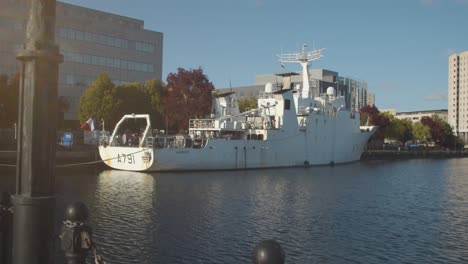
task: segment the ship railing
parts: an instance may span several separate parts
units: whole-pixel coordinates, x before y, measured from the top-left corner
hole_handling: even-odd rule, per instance
[[[190,138],[185,137],[181,136],[167,136],[165,137],[148,137],[146,141],[146,147],[151,148],[160,148],[158,149],[165,148],[201,148],[205,146],[208,140],[203,138],[198,138],[194,140]]]
[[[206,129],[215,128],[215,120],[213,119],[190,119],[189,122],[189,128],[194,129]]]
[[[146,144],[145,142],[146,147],[151,148],[153,148],[154,144],[154,137],[148,137],[146,140]]]
[[[318,108],[306,107],[301,106],[298,110],[298,115],[308,115],[313,112],[320,115],[331,116],[335,117],[336,116],[338,111],[335,107],[327,109]]]
[[[260,99],[270,99],[274,98],[274,95],[271,93],[259,92],[258,97]]]
[[[185,146],[184,142],[182,142],[179,140],[177,140],[176,136],[172,136],[168,137],[161,137],[153,138],[153,147],[156,148],[184,148]]]
[[[108,146],[109,142],[109,137],[105,135],[101,136],[99,138],[99,146]]]

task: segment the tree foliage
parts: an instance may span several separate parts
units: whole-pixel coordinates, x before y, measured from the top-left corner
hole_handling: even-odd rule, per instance
[[[21,77],[20,74],[16,74],[8,78],[8,75],[0,75],[0,128],[12,128],[17,121],[18,117],[19,92],[20,80]],[[58,109],[57,115],[58,117],[57,122],[58,129],[64,129],[64,113],[69,110],[70,104],[67,99],[63,96],[57,97]]]
[[[120,119],[123,115],[130,114],[146,114],[150,113],[151,109],[151,103],[150,98],[146,96],[144,89],[144,85],[140,83],[136,82],[130,83],[123,83],[115,88],[115,94],[116,102],[114,110],[115,118]]]
[[[384,138],[385,130],[390,124],[390,119],[385,115],[380,112],[377,107],[368,105],[360,109],[360,121],[361,125],[371,125],[378,126],[378,130],[375,133],[370,140],[374,146],[383,143]]]
[[[167,78],[167,86],[164,98],[165,102],[165,114],[167,117],[171,128],[177,131],[182,130],[186,130],[188,127],[189,119],[194,118],[204,118],[210,113],[212,101],[212,92],[214,88],[213,84],[208,79],[201,68],[188,70],[182,68],[178,68],[177,73],[170,73]]]
[[[413,139],[412,127],[412,123],[411,121],[407,119],[403,119],[403,120],[397,118],[393,115],[391,113],[385,112],[384,111],[383,115],[387,117],[389,121],[389,125],[386,128],[384,133],[385,137],[386,138],[395,140],[401,143],[404,143],[412,139]]]
[[[379,111],[377,107],[368,105],[363,107],[360,110],[361,125],[366,125],[367,123],[370,125],[374,125],[384,129],[386,127],[390,124],[390,119],[384,114]]]
[[[239,110],[241,113],[251,109],[254,109],[258,107],[257,104],[257,100],[255,97],[251,97],[249,98],[239,99],[238,102]]]
[[[163,122],[161,115],[163,108],[162,95],[164,88],[164,84],[158,79],[150,80],[145,83],[134,82],[130,83],[122,83],[116,86],[111,82],[107,74],[103,73],[90,85],[81,98],[79,109],[79,117],[81,122],[84,122],[91,117],[95,116],[97,120],[104,120],[107,127],[112,127],[126,114],[150,114],[153,127],[161,127]]]
[[[116,92],[114,84],[111,81],[106,73],[101,73],[97,78],[88,88],[81,97],[78,112],[78,117],[81,123],[85,122],[87,120],[91,117],[95,116],[97,120],[103,120],[109,125],[115,124],[117,118],[115,114],[115,111],[117,104]]]
[[[420,122],[414,122],[412,126],[412,130],[414,137],[414,139],[418,141],[419,142],[426,142],[431,139],[431,136],[429,127],[425,125]]]
[[[146,82],[144,86],[144,91],[145,95],[149,98],[151,106],[151,111],[153,114],[151,115],[153,127],[158,128],[163,128],[165,123],[163,115],[164,109],[163,95],[165,87],[164,83],[158,79],[153,79]]]
[[[436,115],[431,117],[424,117],[421,119],[421,123],[429,128],[430,134],[432,139],[438,146],[445,147],[454,147],[457,142],[453,133],[451,126],[446,122]]]

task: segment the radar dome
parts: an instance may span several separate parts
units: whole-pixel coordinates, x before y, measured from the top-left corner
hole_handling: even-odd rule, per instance
[[[333,87],[328,87],[326,93],[328,96],[335,96],[335,88]]]
[[[266,82],[265,89],[265,93],[272,93],[273,91],[273,87],[272,83],[268,82],[267,84]]]

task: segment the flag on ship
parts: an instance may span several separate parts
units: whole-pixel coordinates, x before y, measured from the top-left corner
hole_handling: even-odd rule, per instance
[[[94,120],[93,118],[89,118],[85,123],[81,125],[81,129],[82,129],[89,132],[94,130],[95,129]]]

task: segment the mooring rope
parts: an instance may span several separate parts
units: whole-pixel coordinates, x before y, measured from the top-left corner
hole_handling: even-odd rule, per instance
[[[65,164],[56,165],[56,167],[61,167],[59,168],[68,167],[74,167],[78,166],[91,165],[101,163],[119,158],[119,156],[114,157],[103,160],[100,160],[88,162],[79,163]],[[0,164],[0,167],[15,167],[18,165],[14,164]],[[125,155],[131,155],[139,153],[145,151],[146,151],[150,148],[144,148],[144,149],[131,153]]]

